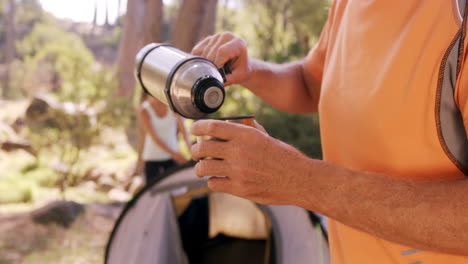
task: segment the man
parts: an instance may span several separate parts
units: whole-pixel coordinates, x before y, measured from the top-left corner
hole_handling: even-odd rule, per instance
[[[465,177],[466,128],[468,120],[468,68],[464,67],[466,54],[465,27],[465,1],[448,0],[408,0],[386,1],[338,0],[333,3],[319,42],[303,61],[280,65],[272,64],[249,58],[244,41],[229,33],[208,37],[194,48],[192,53],[212,59],[218,66],[233,60],[233,74],[228,77],[227,84],[240,83],[274,107],[289,112],[320,112],[320,118],[324,161],[310,159],[292,147],[269,136],[261,130],[212,120],[196,122],[191,129],[194,135],[210,135],[227,141],[206,141],[192,146],[192,155],[196,160],[208,156],[222,159],[200,160],[194,169],[198,176],[214,175],[228,178],[211,178],[207,183],[213,191],[226,192],[265,204],[293,204],[329,216],[329,233],[333,264],[360,264],[364,263],[395,264],[417,263],[446,264],[468,263],[468,232],[468,181]]]

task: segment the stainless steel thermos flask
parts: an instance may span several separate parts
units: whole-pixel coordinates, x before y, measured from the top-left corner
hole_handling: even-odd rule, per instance
[[[143,89],[153,96],[170,106],[173,111],[185,117],[193,119],[200,119],[211,113],[215,112],[222,106],[225,97],[224,84],[226,71],[230,72],[229,66],[218,69],[214,63],[207,59],[201,57],[197,57],[179,50],[174,47],[167,44],[162,44],[152,43],[142,48],[136,56],[136,75]]]

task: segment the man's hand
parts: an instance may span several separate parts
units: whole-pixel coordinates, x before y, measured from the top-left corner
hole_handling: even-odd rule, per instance
[[[214,62],[219,67],[221,67],[229,61],[232,61],[231,67],[232,73],[226,76],[227,80],[225,86],[237,83],[243,83],[249,78],[250,72],[249,59],[245,41],[230,32],[225,32],[210,36],[209,36],[196,45],[192,51],[193,55],[204,57]]]
[[[208,187],[214,191],[224,192],[249,199],[264,204],[290,204],[297,203],[297,195],[303,188],[302,182],[307,179],[307,173],[303,173],[310,165],[311,160],[292,147],[271,137],[265,132],[256,128],[243,125],[215,120],[202,120],[194,123],[191,132],[196,136],[212,136],[226,141],[217,141],[207,140],[196,144],[191,147],[193,159],[199,161],[195,167],[195,172],[199,177],[210,176],[224,176],[225,178],[213,177],[208,180]],[[218,159],[201,159],[204,157],[212,157]]]

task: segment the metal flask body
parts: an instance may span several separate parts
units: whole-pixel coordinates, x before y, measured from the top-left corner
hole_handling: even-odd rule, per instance
[[[213,62],[204,58],[191,55],[167,44],[160,44],[152,43],[142,48],[136,56],[136,75],[142,87],[151,95],[170,106],[173,111],[187,118],[196,119],[202,118],[209,114],[216,112],[223,104],[225,96],[223,81],[225,80],[224,72],[219,70]]]

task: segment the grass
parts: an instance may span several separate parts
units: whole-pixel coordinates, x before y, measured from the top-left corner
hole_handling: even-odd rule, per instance
[[[52,200],[62,199],[56,183],[60,180],[60,175],[50,166],[52,158],[51,153],[45,153],[40,160],[23,151],[18,151],[7,153],[0,151],[0,213],[4,213],[19,212],[36,208]],[[122,180],[126,178],[129,170],[136,159],[136,154],[126,141],[125,135],[120,131],[108,128],[103,131],[103,136],[104,140],[100,144],[89,149],[82,154],[83,158],[77,166],[79,172],[84,173],[92,168],[107,173],[115,175],[115,178]],[[81,203],[100,202],[108,202],[107,194],[102,192],[93,191],[80,185],[76,186],[69,186],[66,190],[65,195],[66,199],[76,201]]]
[[[103,217],[96,214],[92,211],[88,210],[84,215],[80,216],[72,226],[68,229],[53,225],[47,226],[38,225],[25,218],[12,219],[8,221],[0,221],[0,236],[3,238],[0,241],[0,264],[14,264],[27,263],[31,264],[54,263],[68,264],[89,263],[103,263],[104,251],[108,238],[110,232],[114,224],[114,220]],[[16,222],[8,224],[8,222]]]
[[[61,195],[58,189],[55,185],[59,176],[52,168],[32,162],[20,154],[13,153],[0,161],[0,167],[3,167],[0,173],[0,213],[9,213],[25,211],[38,207],[52,200],[61,199]],[[79,186],[66,188],[65,196],[67,199],[76,201],[81,203],[96,202],[105,202],[109,201],[106,194],[101,192],[95,192],[88,189]],[[7,164],[11,164],[11,169],[7,170]]]
[[[62,198],[57,185],[60,175],[52,166],[59,156],[57,146],[52,146],[39,153],[41,158],[37,158],[22,150],[7,153],[0,150],[0,264],[12,264],[29,263],[33,264],[52,263],[69,264],[88,263],[103,263],[104,248],[114,221],[96,214],[89,210],[77,219],[75,223],[68,229],[53,225],[45,226],[34,224],[26,215],[32,210],[43,206],[53,200],[58,200]],[[136,153],[128,143],[123,129],[103,127],[101,136],[97,144],[82,153],[82,158],[76,166],[78,173],[84,174],[91,169],[96,169],[102,172],[114,174],[116,179],[125,179],[130,168],[136,160]],[[96,202],[104,203],[111,202],[107,194],[81,185],[66,188],[65,196],[67,200],[71,200],[84,204]],[[24,100],[14,102],[0,101],[0,121],[10,125],[15,119],[23,115],[29,101]],[[23,133],[12,138],[10,134],[0,131],[0,142],[7,140],[16,140],[23,136],[28,139],[28,134]],[[39,135],[44,138],[48,135]]]
[[[65,264],[86,263],[103,263],[104,253],[104,249],[107,242],[108,236],[113,226],[113,221],[94,215],[91,213],[81,217],[71,228],[71,229],[64,232],[53,240],[49,241],[47,250],[42,251],[33,251],[24,259],[24,263],[61,263]]]

